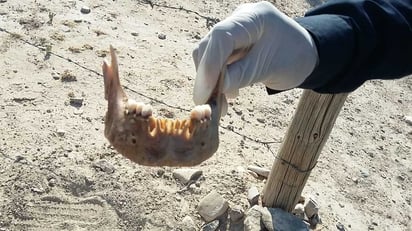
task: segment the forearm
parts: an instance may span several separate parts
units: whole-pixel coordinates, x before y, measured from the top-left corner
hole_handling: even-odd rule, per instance
[[[392,1],[374,0],[353,0],[349,1],[331,1],[307,13],[304,17],[295,20],[309,31],[317,45],[319,58],[317,66],[310,76],[298,87],[313,90],[322,93],[336,93],[353,91],[369,79],[393,79],[402,77],[412,73],[412,0]]]

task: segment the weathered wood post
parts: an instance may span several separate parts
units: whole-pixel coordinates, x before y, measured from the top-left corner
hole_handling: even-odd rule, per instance
[[[311,171],[315,166],[320,153],[333,127],[340,110],[343,105],[348,94],[347,93],[337,94],[319,94],[310,90],[304,90],[295,113],[273,165],[267,182],[263,191],[263,202],[264,206],[281,208],[290,212],[294,208],[300,197],[303,189]]]

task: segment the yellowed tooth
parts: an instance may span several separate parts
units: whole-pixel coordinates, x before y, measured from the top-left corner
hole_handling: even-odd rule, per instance
[[[166,134],[171,134],[173,130],[173,120],[167,119],[166,120]]]
[[[148,117],[152,115],[152,106],[148,104],[144,104],[142,107],[142,109],[141,113],[143,117]]]

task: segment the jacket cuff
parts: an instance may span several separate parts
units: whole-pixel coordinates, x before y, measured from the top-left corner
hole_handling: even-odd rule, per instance
[[[344,76],[346,70],[350,62],[351,56],[352,58],[355,44],[355,38],[353,32],[353,28],[351,24],[350,19],[344,16],[332,15],[325,14],[321,15],[308,16],[296,19],[296,21],[310,33],[317,46],[319,59],[317,65],[313,71],[298,88],[311,89],[321,93],[333,93],[341,91],[345,91],[345,89],[333,89],[339,86],[338,81],[340,77]],[[332,89],[329,85],[333,85]]]

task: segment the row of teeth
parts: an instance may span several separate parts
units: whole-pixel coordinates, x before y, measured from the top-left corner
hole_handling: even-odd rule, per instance
[[[149,104],[145,104],[142,102],[138,102],[132,99],[128,99],[128,101],[126,107],[126,114],[128,115],[132,115],[141,116],[145,118],[152,116],[153,112],[153,107]],[[211,113],[212,113],[210,105],[206,104],[204,105],[199,105],[194,107],[191,111],[190,115],[190,119],[202,121],[210,120],[211,118]]]

